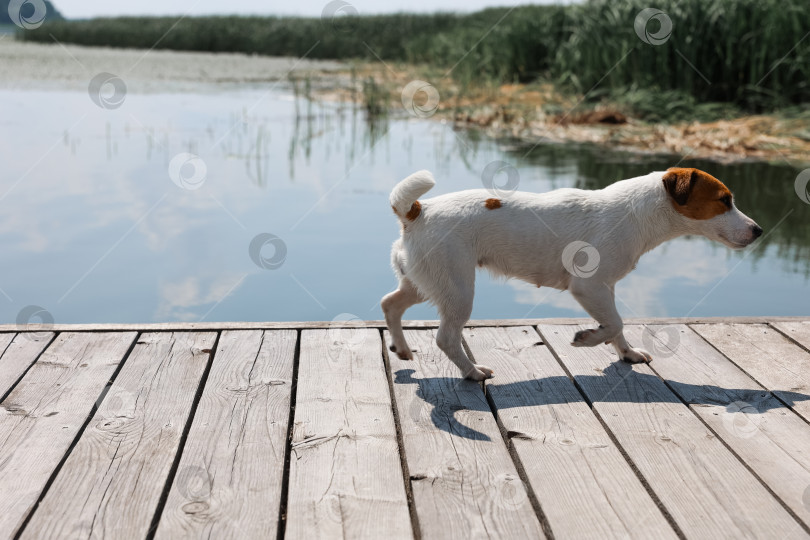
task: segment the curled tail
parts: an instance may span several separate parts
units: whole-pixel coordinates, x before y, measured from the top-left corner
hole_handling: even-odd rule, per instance
[[[421,211],[421,207],[417,199],[432,188],[435,184],[435,180],[430,172],[426,170],[422,170],[412,174],[397,184],[392,191],[390,197],[390,203],[396,215],[402,220],[406,218],[412,220],[417,218]]]

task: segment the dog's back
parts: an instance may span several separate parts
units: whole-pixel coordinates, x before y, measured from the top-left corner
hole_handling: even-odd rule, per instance
[[[622,203],[627,198],[615,196],[617,190],[632,192],[639,196],[642,179],[628,184],[617,183],[604,190],[593,191],[565,188],[544,193],[514,192],[502,197],[495,197],[489,190],[480,189],[455,192],[417,201],[399,200],[401,210],[397,214],[403,224],[403,235],[400,249],[404,250],[402,267],[419,283],[421,273],[436,275],[438,267],[449,268],[456,272],[461,268],[485,268],[494,274],[517,278],[539,286],[567,289],[571,274],[566,271],[559,255],[571,242],[582,241],[603,247],[607,253],[616,251],[617,247],[605,245],[609,241],[617,245],[622,237],[622,224],[630,207]],[[395,193],[408,192],[410,177],[395,187]],[[622,259],[627,271],[633,266]]]

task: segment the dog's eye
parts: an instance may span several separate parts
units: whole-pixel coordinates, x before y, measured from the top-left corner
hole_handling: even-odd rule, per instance
[[[727,208],[731,208],[732,204],[732,196],[730,195],[725,195],[719,199]]]

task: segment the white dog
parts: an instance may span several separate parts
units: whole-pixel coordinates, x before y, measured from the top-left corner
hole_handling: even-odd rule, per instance
[[[485,268],[494,274],[521,279],[533,284],[569,291],[600,327],[575,333],[573,346],[591,346],[611,342],[621,360],[634,363],[652,360],[648,352],[630,347],[622,333],[623,323],[614,302],[614,284],[634,268],[641,255],[665,241],[687,234],[698,234],[740,250],[762,235],[762,228],[735,207],[730,190],[717,179],[698,169],[672,168],[666,171],[621,181],[595,192],[568,188],[541,194],[517,192],[503,198],[494,198],[489,191],[481,189],[458,192],[420,201],[416,200],[436,184],[430,172],[418,171],[395,186],[389,200],[402,225],[402,234],[392,247],[392,265],[399,279],[399,288],[383,298],[381,304],[392,339],[390,350],[403,359],[414,358],[403,334],[401,320],[406,308],[426,300],[437,306],[440,317],[436,343],[468,379],[482,380],[493,376],[491,368],[471,363],[462,346],[462,330],[472,312],[476,266]]]

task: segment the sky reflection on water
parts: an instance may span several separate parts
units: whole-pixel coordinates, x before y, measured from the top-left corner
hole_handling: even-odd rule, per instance
[[[416,169],[432,169],[438,181],[430,195],[481,187],[481,171],[493,160],[509,161],[520,173],[520,189],[538,192],[568,186],[599,188],[617,180],[673,166],[679,158],[633,155],[578,145],[540,145],[527,156],[526,149],[429,120],[392,119],[368,126],[361,113],[346,105],[307,102],[289,91],[234,90],[177,94],[128,95],[122,108],[104,111],[81,92],[0,91],[5,113],[1,121],[3,172],[0,182],[0,233],[4,250],[0,270],[2,322],[13,323],[26,305],[43,306],[58,323],[105,322],[332,320],[336,318],[380,319],[379,299],[396,285],[388,263],[390,246],[400,230],[387,202],[393,184]],[[767,235],[751,251],[735,252],[701,238],[680,238],[644,255],[637,269],[617,285],[618,306],[623,316],[806,315],[810,288],[810,209],[793,191],[797,170],[787,166],[749,163],[726,165],[688,160],[680,165],[704,167],[735,191],[739,207],[762,225]],[[568,293],[492,278],[479,272],[473,318],[531,318],[585,315]],[[173,182],[168,171],[173,158],[183,152],[199,155],[206,169],[200,189],[183,189]],[[262,256],[275,261],[274,269],[261,269],[249,256],[250,241],[263,232],[277,236],[286,248],[286,257],[271,248]],[[434,319],[436,309],[424,304],[407,311],[406,319]],[[185,176],[194,174],[193,162],[181,170]]]

